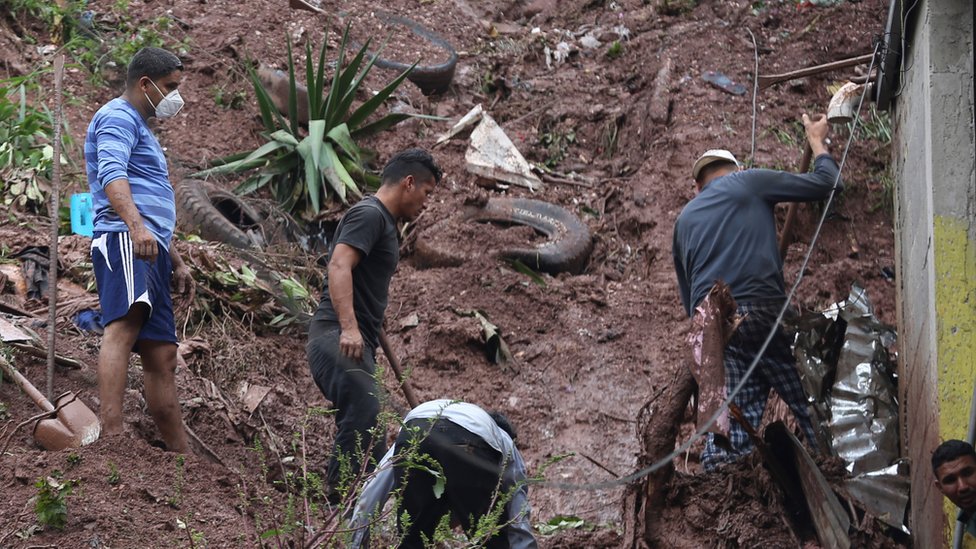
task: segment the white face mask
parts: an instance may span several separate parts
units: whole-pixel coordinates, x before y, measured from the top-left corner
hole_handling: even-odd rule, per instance
[[[158,105],[153,104],[147,93],[145,95],[151,106],[153,106],[155,111],[155,116],[160,119],[164,119],[172,117],[179,113],[184,105],[184,101],[180,95],[179,90],[174,90],[170,93],[165,95]],[[155,83],[150,80],[156,90],[162,95],[162,92]]]

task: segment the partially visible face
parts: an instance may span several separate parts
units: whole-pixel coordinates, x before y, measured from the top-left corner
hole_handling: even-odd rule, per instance
[[[182,70],[175,70],[169,74],[154,81],[147,76],[142,77],[138,83],[139,90],[152,101],[150,107],[160,103],[164,97],[178,88],[182,77]]]
[[[960,508],[968,512],[976,511],[976,459],[972,456],[964,456],[942,464],[936,471],[936,484],[941,492]]]
[[[436,183],[433,177],[425,181],[420,182],[412,176],[408,176],[403,195],[403,209],[405,219],[410,220],[416,219],[424,209],[428,198],[435,188]]]

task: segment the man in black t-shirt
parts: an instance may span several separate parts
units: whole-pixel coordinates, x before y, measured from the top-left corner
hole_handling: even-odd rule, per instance
[[[389,285],[400,257],[396,221],[414,219],[423,210],[427,198],[441,178],[442,172],[428,152],[418,149],[409,149],[396,154],[383,169],[381,187],[374,196],[366,197],[349,209],[340,222],[331,244],[327,275],[320,304],[310,324],[306,350],[313,378],[325,397],[334,404],[337,431],[328,469],[327,487],[329,500],[336,501],[341,498],[342,488],[365,472],[371,471],[386,451],[384,436],[373,438],[370,431],[376,424],[380,406],[374,359],[388,298]],[[364,465],[361,458],[365,453],[369,456]]]

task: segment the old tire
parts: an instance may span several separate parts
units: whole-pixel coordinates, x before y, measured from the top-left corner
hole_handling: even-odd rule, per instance
[[[445,51],[448,55],[447,61],[434,65],[419,65],[413,68],[406,78],[417,85],[424,95],[440,94],[446,92],[453,80],[458,60],[458,56],[452,45],[443,37],[419,23],[409,19],[389,14],[383,13],[377,15],[383,20],[388,23],[402,26],[408,29],[414,34]],[[401,72],[410,69],[411,64],[381,57],[377,57],[375,61],[376,66]]]
[[[257,226],[261,219],[260,214],[234,194],[224,191],[216,190],[208,191],[202,181],[187,179],[182,182],[176,191],[177,204],[187,225],[199,231],[201,237],[213,241],[223,242],[235,247],[245,249],[255,247],[255,241],[244,231],[250,227]]]
[[[573,213],[557,205],[539,200],[516,198],[492,198],[484,206],[469,211],[464,218],[470,221],[526,225],[549,238],[546,242],[535,247],[500,249],[496,253],[499,257],[511,261],[517,260],[535,270],[555,275],[562,272],[577,274],[582,272],[592,250],[592,238],[588,227]],[[415,246],[416,265],[420,268],[445,267],[461,266],[468,258],[454,249],[442,249],[420,237]],[[439,229],[436,224],[428,230],[435,231]]]
[[[546,242],[538,246],[530,248],[512,248],[501,250],[500,255],[506,259],[520,261],[532,269],[552,274],[563,272],[578,274],[584,269],[592,248],[592,237],[588,227],[573,213],[560,206],[539,200],[518,198],[496,198],[489,200],[487,204],[469,215],[469,219],[480,222],[495,222],[519,224],[528,226],[548,237]]]

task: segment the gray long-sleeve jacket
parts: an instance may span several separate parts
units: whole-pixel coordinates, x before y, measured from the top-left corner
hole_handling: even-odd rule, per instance
[[[682,301],[689,316],[717,279],[729,285],[733,296],[738,303],[785,299],[785,286],[782,271],[783,266],[778,247],[774,207],[778,202],[805,202],[822,200],[828,197],[836,180],[839,192],[843,188],[837,164],[829,154],[821,154],[816,158],[814,171],[807,174],[758,169],[736,172],[713,180],[683,209],[675,224],[672,253]]]

